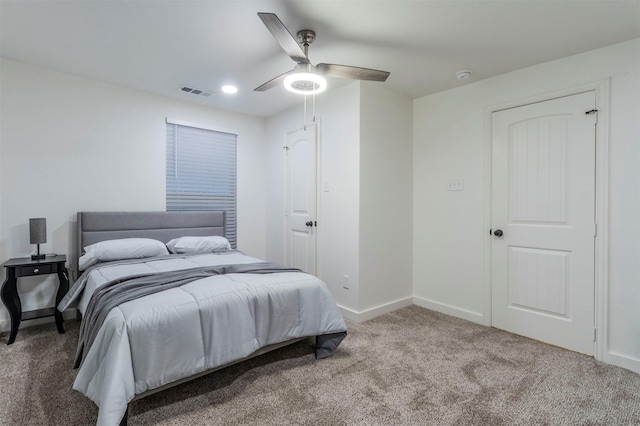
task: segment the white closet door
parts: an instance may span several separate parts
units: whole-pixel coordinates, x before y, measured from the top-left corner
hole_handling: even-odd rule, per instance
[[[594,352],[594,284],[595,192],[595,115],[584,113],[595,108],[595,92],[588,92],[497,112],[493,114],[492,136],[492,326],[590,355]]]
[[[295,267],[311,274],[316,274],[316,199],[317,195],[316,168],[317,125],[307,125],[306,127],[287,134],[286,157],[287,170],[286,189],[286,202],[285,257],[288,266]]]

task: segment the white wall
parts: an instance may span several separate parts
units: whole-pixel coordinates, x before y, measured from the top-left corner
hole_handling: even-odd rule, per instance
[[[405,305],[412,303],[412,202],[413,192],[412,143],[412,99],[383,88],[379,83],[363,82],[361,86],[360,159],[360,219],[360,311],[368,311],[396,302]]]
[[[320,185],[318,215],[318,277],[324,281],[347,317],[357,320],[363,320],[412,302],[411,256],[412,178],[411,168],[412,126],[412,100],[384,89],[374,83],[355,82],[318,96],[316,102],[321,131],[321,154],[318,181]],[[302,124],[302,99],[300,105],[270,118],[267,124],[269,144],[269,195],[267,205],[267,256],[274,261],[283,261],[283,225],[284,157],[282,149],[286,131]],[[349,275],[349,290],[343,289],[342,276]],[[327,184],[329,191],[322,190]]]
[[[320,168],[318,174],[319,181],[328,180],[329,192],[319,192],[318,223],[318,253],[317,276],[325,282],[339,305],[350,310],[358,311],[359,267],[358,255],[359,227],[359,146],[360,134],[359,119],[360,105],[359,101],[360,89],[359,84],[350,84],[316,97],[316,114],[319,118],[321,131],[319,139],[321,146]],[[285,168],[283,148],[286,138],[286,132],[303,124],[303,103],[301,98],[300,105],[269,118],[267,122],[267,138],[269,143],[268,164],[267,231],[267,260],[283,262],[284,245],[283,240],[283,199]],[[350,276],[351,290],[343,290],[341,282],[343,273]]]
[[[347,309],[354,311],[359,309],[358,294],[360,290],[359,237],[359,204],[358,200],[360,167],[359,151],[360,135],[359,119],[360,109],[359,97],[360,89],[359,84],[351,84],[317,99],[320,108],[322,153],[320,158],[321,172],[318,177],[320,182],[327,181],[329,185],[329,192],[320,192],[320,213],[318,221],[322,228],[318,238],[318,276],[327,283],[338,304]],[[345,290],[342,285],[342,275],[350,275],[350,290]]]
[[[414,100],[414,297],[418,304],[480,322],[487,322],[483,300],[485,284],[485,242],[489,232],[485,225],[484,147],[486,134],[486,112],[491,106],[555,92],[610,78],[610,110],[599,112],[607,115],[609,122],[609,228],[608,323],[605,361],[640,372],[640,308],[640,179],[640,38],[631,41],[532,67]],[[464,177],[465,191],[446,192],[446,180],[451,177]]]
[[[238,248],[255,257],[265,257],[265,167],[263,159],[266,152],[264,141],[266,119],[222,111],[126,88],[102,83],[3,59],[1,65],[0,201],[0,257],[3,261],[9,258],[27,256],[33,251],[28,234],[28,219],[32,217],[47,217],[48,242],[42,246],[43,252],[67,253],[70,265],[75,257],[75,212],[86,210],[165,210],[165,121],[167,117],[217,128],[237,130],[238,137]],[[20,288],[24,310],[53,305],[54,286],[35,278],[21,280]],[[0,328],[8,329],[8,315],[3,306],[0,310]]]
[[[8,259],[8,256],[6,254],[6,249],[3,244],[4,238],[3,239],[2,218],[3,205],[2,188],[2,174],[0,169],[0,259]],[[0,99],[0,159],[0,165],[2,165],[3,151],[2,147],[3,135],[2,131],[3,125],[3,113],[2,100]],[[2,91],[3,87],[2,72],[2,60],[0,57],[0,97],[1,98]]]

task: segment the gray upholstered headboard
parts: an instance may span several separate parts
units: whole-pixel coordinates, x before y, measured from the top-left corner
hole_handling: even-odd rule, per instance
[[[188,212],[77,212],[77,220],[78,256],[82,256],[84,247],[105,240],[127,238],[151,238],[159,240],[165,243],[174,238],[185,236],[225,236],[225,215],[223,211],[192,211]]]

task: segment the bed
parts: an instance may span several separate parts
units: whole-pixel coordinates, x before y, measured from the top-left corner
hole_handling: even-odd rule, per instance
[[[126,425],[129,402],[185,382],[236,363],[309,337],[316,337],[316,359],[332,355],[346,334],[346,325],[326,286],[318,278],[300,271],[262,261],[231,249],[224,238],[225,216],[223,212],[79,212],[77,216],[79,269],[84,271],[58,306],[61,311],[76,306],[82,317],[76,365],[79,369],[73,386],[99,406],[97,425]]]

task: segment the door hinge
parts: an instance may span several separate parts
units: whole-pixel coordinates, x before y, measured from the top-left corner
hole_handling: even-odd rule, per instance
[[[594,237],[597,237],[598,233],[598,229],[597,224],[596,222],[594,225]]]
[[[593,341],[596,342],[597,336],[597,330],[595,327],[593,330]]]

